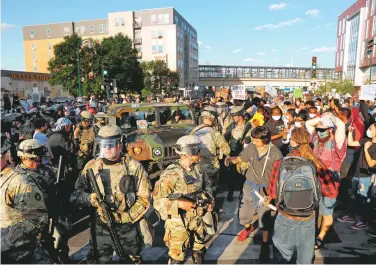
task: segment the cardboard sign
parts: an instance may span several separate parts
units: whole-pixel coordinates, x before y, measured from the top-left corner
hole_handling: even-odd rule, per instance
[[[278,95],[277,90],[275,88],[268,86],[265,88],[265,92],[272,96],[273,97],[279,96]]]
[[[232,98],[234,99],[241,100],[245,100],[246,98],[246,89],[245,85],[239,85],[237,86],[232,86]]]
[[[376,85],[374,84],[370,85],[362,85],[360,89],[359,99],[362,100],[371,100],[373,101],[376,97]]]
[[[147,129],[148,125],[148,124],[146,120],[138,120],[136,121],[137,125],[137,128],[140,129]]]
[[[293,94],[294,98],[301,98],[302,100],[303,96],[303,92],[301,88],[296,88],[295,90],[294,88],[294,92]]]

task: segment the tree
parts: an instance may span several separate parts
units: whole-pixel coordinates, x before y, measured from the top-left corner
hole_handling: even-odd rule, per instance
[[[351,94],[355,91],[355,89],[354,84],[352,80],[346,79],[339,82],[330,82],[326,83],[326,85],[321,84],[318,89],[318,92],[321,94],[332,93],[332,90],[335,89],[337,94],[338,93],[342,95]]]
[[[77,62],[78,54],[80,59],[80,68],[81,84],[83,95],[96,94],[103,93],[101,86],[103,81],[102,72],[102,63],[107,62],[109,66],[109,75],[111,79],[116,79],[119,92],[140,92],[143,87],[143,73],[136,56],[137,52],[133,47],[131,39],[118,33],[115,37],[105,38],[101,43],[89,39],[86,43],[82,43],[82,38],[75,34],[64,38],[64,42],[57,44],[54,48],[54,57],[49,63],[48,70],[51,72],[52,76],[49,82],[53,85],[61,85],[68,90],[71,95],[77,96],[78,80]]]
[[[99,58],[98,64],[96,66],[99,71],[101,71],[101,63],[107,62],[109,66],[109,74],[111,79],[116,79],[118,90],[121,92],[133,92],[140,93],[144,86],[143,81],[143,73],[139,63],[137,60],[137,51],[133,47],[131,39],[121,34],[116,35],[116,36],[103,39],[102,43],[98,47],[96,51]]]
[[[162,93],[167,94],[171,94],[176,91],[179,86],[180,78],[179,73],[172,71],[168,68],[167,63],[161,60],[155,61],[148,61],[142,62],[141,67],[144,73],[144,81],[145,89],[153,93],[160,94]]]
[[[71,95],[77,96],[78,81],[77,76],[77,54],[83,57],[82,50],[79,49],[82,42],[82,38],[75,34],[69,37],[65,37],[63,42],[58,44],[54,46],[54,58],[49,61],[48,65],[48,69],[51,73],[51,78],[48,82],[52,85],[61,85],[68,90]]]

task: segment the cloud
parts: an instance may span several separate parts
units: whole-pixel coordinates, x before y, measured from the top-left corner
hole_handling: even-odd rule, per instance
[[[271,49],[272,52],[277,52],[279,50],[275,49]]]
[[[4,31],[8,29],[14,28],[16,25],[13,24],[1,23],[1,31]]]
[[[198,45],[201,45],[203,43],[201,41],[197,41]]]
[[[317,30],[317,29],[329,27],[333,25],[333,23],[329,23],[325,24],[317,25],[316,26],[308,30],[309,31]]]
[[[239,48],[236,49],[231,52],[234,53],[238,53],[243,51],[243,49]]]
[[[287,3],[283,2],[279,3],[281,4],[274,4],[270,5],[268,9],[270,10],[268,11],[273,11],[282,9],[287,6]]]
[[[212,49],[212,47],[208,45],[203,46],[207,49]]]
[[[285,67],[292,67],[294,65],[292,64],[286,64]]]
[[[243,62],[256,62],[257,61],[259,62],[262,61],[254,58],[247,58],[243,60],[245,61]]]
[[[322,47],[318,48],[315,48],[311,51],[314,52],[318,52],[316,53],[323,52],[332,52],[336,51],[336,47]]]
[[[259,53],[255,53],[258,55],[265,55],[265,52],[257,52]]]
[[[320,11],[320,9],[319,11],[316,7],[315,9],[310,9],[305,12],[305,15],[315,17],[319,15]]]
[[[291,20],[279,22],[278,24],[267,24],[256,27],[255,30],[271,29],[275,29],[280,28],[287,26],[290,26],[296,23],[303,21],[301,18],[296,18]]]

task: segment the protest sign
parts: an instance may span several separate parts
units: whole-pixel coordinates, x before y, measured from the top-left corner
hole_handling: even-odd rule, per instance
[[[246,89],[245,85],[238,85],[236,86],[232,86],[232,98],[234,99],[241,100],[245,100],[246,98]]]
[[[371,100],[373,101],[376,97],[376,85],[372,84],[373,85],[362,85],[360,89],[359,99],[362,100]]]
[[[294,98],[301,98],[302,100],[303,96],[303,92],[301,88],[296,88],[292,91],[294,92],[293,94]]]

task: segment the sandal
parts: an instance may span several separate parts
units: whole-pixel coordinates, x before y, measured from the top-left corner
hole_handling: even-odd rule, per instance
[[[319,239],[321,238],[316,238],[315,243],[314,249],[317,250],[322,248],[323,246],[324,248],[324,244],[323,240]]]

